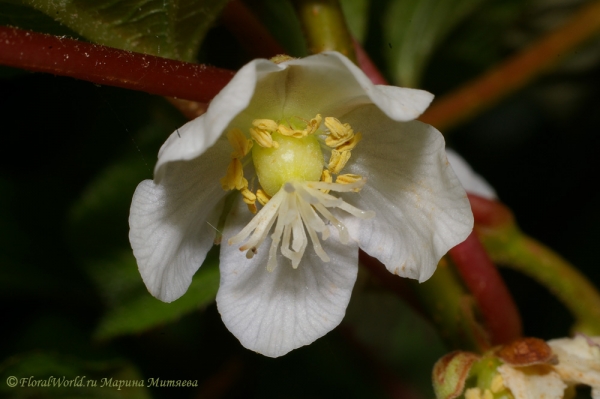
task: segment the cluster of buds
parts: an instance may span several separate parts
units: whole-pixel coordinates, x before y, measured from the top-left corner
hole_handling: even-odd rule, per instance
[[[455,351],[444,356],[434,365],[433,376],[434,390],[438,399],[452,399],[456,398],[475,399],[523,399],[534,398],[557,399],[575,397],[575,385],[582,384],[589,385],[592,390],[592,399],[600,399],[600,337],[589,337],[581,334],[571,339],[567,338],[551,340],[547,342],[536,338],[522,338],[500,347],[495,348],[481,356],[469,352]]]

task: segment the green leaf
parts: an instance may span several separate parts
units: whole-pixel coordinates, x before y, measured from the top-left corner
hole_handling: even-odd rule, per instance
[[[151,397],[146,387],[147,383],[137,369],[127,362],[119,360],[103,361],[86,361],[78,358],[50,353],[41,352],[17,355],[10,358],[0,365],[0,396],[14,399],[27,398],[50,399],[70,398],[87,399],[150,399]]]
[[[433,52],[450,31],[478,6],[483,3],[483,0],[394,0],[389,5],[384,15],[383,32],[385,44],[388,48],[384,52],[388,67],[395,84],[407,87],[417,87],[419,83],[425,67]]]
[[[194,59],[200,43],[228,0],[176,0],[172,1],[154,0],[137,0],[127,1],[111,0],[107,1],[85,0],[23,0],[23,4],[42,12],[86,38],[97,43],[118,48],[175,59],[190,61]]]
[[[249,5],[253,7],[253,11],[273,36],[286,51],[290,56],[299,57],[304,57],[308,55],[306,42],[302,33],[301,26],[296,14],[293,6],[289,0],[261,0],[257,2],[253,2]]]
[[[186,293],[179,299],[171,303],[164,303],[145,292],[119,305],[108,311],[101,321],[95,333],[95,338],[103,340],[126,334],[138,333],[153,327],[173,321],[194,310],[205,307],[214,301],[219,285],[219,273],[216,246],[198,272],[194,275],[192,283]],[[138,273],[138,279],[141,280]]]
[[[0,2],[0,25],[5,26],[15,26],[23,29],[43,32],[58,36],[66,35],[73,36],[73,31],[62,25],[49,16],[32,8],[19,3],[8,2],[5,0]]]
[[[340,2],[349,28],[352,34],[359,42],[363,43],[367,33],[367,28],[369,16],[369,0],[341,0]]]

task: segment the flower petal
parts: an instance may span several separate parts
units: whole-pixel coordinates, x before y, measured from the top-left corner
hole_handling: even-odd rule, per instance
[[[579,383],[589,385],[596,391],[600,390],[600,344],[594,341],[594,337],[587,337],[580,335],[570,338],[557,339],[548,341],[548,345],[552,348],[553,352],[558,356],[559,363],[555,367],[556,370],[567,383]]]
[[[533,366],[518,368],[511,367],[507,364],[498,367],[498,371],[502,376],[504,385],[509,388],[515,399],[529,399],[533,398],[556,399],[562,399],[566,388],[567,387],[556,372],[549,367]]]
[[[357,130],[363,132],[363,140],[352,152],[352,157],[344,173],[348,172],[366,177],[367,181],[359,195],[344,195],[346,201],[365,211],[371,210],[376,212],[376,216],[368,221],[349,217],[345,218],[345,222],[354,238],[358,240],[361,248],[384,263],[389,271],[398,275],[425,281],[432,275],[440,258],[451,248],[464,240],[473,228],[473,215],[464,190],[446,159],[443,137],[435,128],[417,121],[407,122],[396,122],[389,119],[373,106],[361,108],[343,118]]]
[[[398,121],[408,121],[417,118],[430,104],[434,96],[430,93],[422,90],[383,85],[373,85],[370,79],[355,65],[347,58],[336,52],[325,52],[305,58],[286,62],[283,65],[288,65],[293,71],[288,78],[288,92],[299,98],[293,100],[305,108],[310,107],[314,109],[313,113],[321,113],[325,115],[344,113],[343,108],[349,109],[358,105],[373,103],[389,117]],[[296,65],[304,68],[291,68]]]
[[[497,199],[496,193],[492,186],[484,179],[474,171],[471,167],[462,157],[452,150],[447,148],[446,152],[448,160],[461,183],[467,192],[478,195],[484,198],[491,199]]]
[[[151,294],[165,302],[170,302],[182,296],[190,285],[193,275],[202,264],[208,251],[212,247],[216,232],[214,227],[217,223],[222,205],[220,201],[226,193],[220,186],[219,178],[225,173],[231,150],[226,140],[221,140],[200,157],[191,161],[171,162],[163,166],[163,172],[166,178],[159,185],[148,179],[139,184],[134,194],[130,211],[129,222],[130,227],[129,238],[143,280]]]
[[[379,107],[392,119],[405,121],[414,119],[426,109],[433,98],[432,94],[421,90],[373,85],[363,72],[345,57],[335,52],[326,52],[304,58],[284,62],[276,65],[263,60],[256,60],[244,67],[241,72],[253,64],[262,69],[255,76],[258,80],[255,91],[262,95],[253,97],[233,124],[242,129],[250,125],[252,119],[263,118],[278,120],[295,116],[303,118],[311,118],[318,114],[326,116],[343,114],[359,106],[375,103]],[[247,71],[244,79],[249,79],[250,75]]]
[[[293,269],[289,260],[283,257],[278,248],[278,265],[273,272],[267,272],[266,268],[271,238],[266,239],[252,259],[247,259],[244,252],[240,252],[237,246],[228,246],[226,239],[237,233],[248,223],[252,216],[242,202],[229,215],[225,226],[220,261],[221,280],[217,300],[218,309],[226,326],[240,341],[244,347],[270,357],[282,356],[292,350],[311,343],[336,327],[344,316],[358,271],[358,248],[355,244],[341,245],[332,230],[332,237],[321,243],[332,261],[324,263],[314,252],[310,244],[297,269]]]
[[[237,115],[247,108],[254,95],[257,82],[273,71],[277,71],[283,68],[266,60],[259,59],[246,64],[211,102],[206,113],[186,124],[172,133],[160,149],[154,175],[155,182],[159,183],[164,177],[164,165],[169,162],[194,159],[202,154],[218,140],[231,122]]]

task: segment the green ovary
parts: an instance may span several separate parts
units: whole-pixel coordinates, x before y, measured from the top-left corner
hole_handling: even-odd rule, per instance
[[[299,181],[320,181],[324,163],[324,157],[319,143],[316,137],[312,135],[302,138],[295,138],[282,135],[278,133],[273,133],[272,138],[279,143],[279,148],[265,148],[255,144],[252,149],[252,156],[257,175],[263,190],[270,196],[275,195],[286,182]]]

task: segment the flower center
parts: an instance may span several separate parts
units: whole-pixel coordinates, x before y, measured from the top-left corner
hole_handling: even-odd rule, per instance
[[[337,230],[339,241],[346,245],[349,241],[347,229],[331,212],[328,208],[338,208],[356,217],[364,219],[373,217],[375,213],[371,211],[363,211],[330,194],[329,191],[346,192],[359,192],[366,182],[361,176],[349,174],[339,174],[350,158],[352,150],[362,138],[361,133],[355,133],[348,123],[344,124],[332,117],[325,118],[326,133],[320,130],[321,114],[308,121],[297,117],[277,122],[269,119],[255,119],[249,131],[251,139],[247,139],[241,130],[234,128],[228,132],[227,137],[234,150],[226,176],[220,180],[224,190],[239,190],[250,211],[257,213],[256,200],[264,206],[245,228],[228,241],[229,245],[245,243],[240,248],[251,259],[274,226],[267,266],[268,271],[274,270],[277,265],[277,250],[280,246],[282,255],[290,259],[294,268],[298,266],[307,246],[309,236],[316,254],[325,262],[329,262],[329,258],[322,247],[317,233],[321,233],[322,240],[327,240],[330,235],[329,227],[333,226]],[[249,188],[247,179],[243,175],[243,159],[250,153],[261,186],[254,194]],[[331,155],[326,168],[321,144],[331,149]],[[332,174],[337,176],[334,184]]]
[[[297,181],[319,181],[323,170],[324,160],[321,148],[316,136],[312,135],[301,138],[296,138],[273,132],[272,137],[278,144],[278,148],[269,148],[258,145],[252,148],[252,157],[259,182],[266,194],[273,197],[285,183]]]

